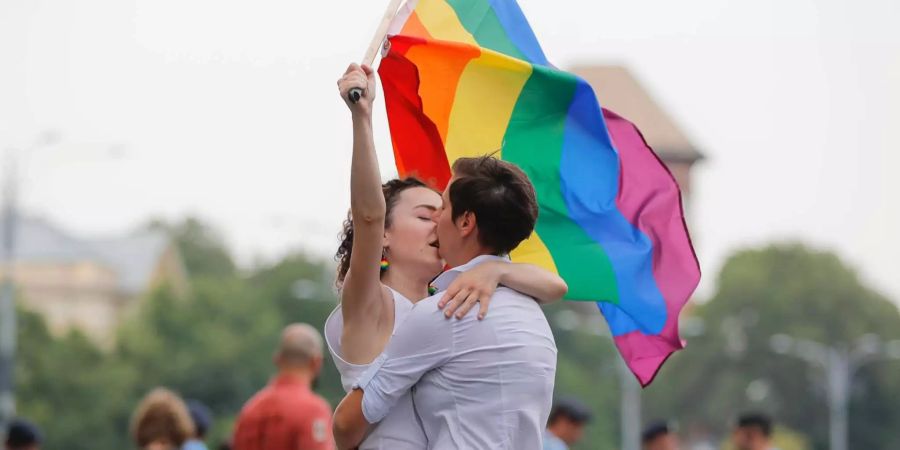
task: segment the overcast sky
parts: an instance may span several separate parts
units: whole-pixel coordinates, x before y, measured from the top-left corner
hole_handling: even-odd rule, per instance
[[[350,61],[361,58],[387,0],[310,1],[306,0],[3,0],[0,4],[0,148],[27,148],[45,129],[59,130],[59,144],[21,152],[23,207],[80,234],[122,233],[152,217],[177,218],[194,213],[218,225],[245,265],[299,248],[330,255],[349,201],[350,119],[333,83]],[[695,170],[694,237],[705,273],[704,292],[710,292],[718,268],[733,249],[777,240],[798,239],[839,252],[876,288],[900,301],[900,176],[900,15],[900,2],[893,0],[683,0],[636,0],[624,2],[573,0],[519,0],[549,58],[561,67],[587,63],[626,64],[708,158]],[[376,136],[385,177],[395,174],[383,106],[376,116]]]

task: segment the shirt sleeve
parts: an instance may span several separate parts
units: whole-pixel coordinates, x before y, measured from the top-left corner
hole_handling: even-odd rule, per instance
[[[436,301],[426,300],[415,307],[403,323],[399,326],[385,350],[358,379],[353,388],[363,389],[362,412],[369,424],[380,422],[396,404],[398,400],[416,384],[426,372],[442,365],[450,359],[453,353],[453,339],[452,320],[446,319],[436,305]]]
[[[322,399],[310,407],[309,413],[301,423],[302,428],[298,434],[297,448],[294,450],[333,450],[336,446],[333,438],[332,429],[332,414],[330,406]]]

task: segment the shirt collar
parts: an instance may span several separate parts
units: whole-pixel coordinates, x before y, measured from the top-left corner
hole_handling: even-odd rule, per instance
[[[439,291],[445,291],[449,286],[460,274],[469,270],[487,261],[503,261],[510,262],[509,256],[479,255],[468,262],[462,265],[449,269],[437,277],[432,284]]]

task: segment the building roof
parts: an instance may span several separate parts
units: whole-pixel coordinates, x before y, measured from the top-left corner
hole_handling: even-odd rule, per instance
[[[163,232],[151,230],[140,230],[121,237],[94,239],[85,239],[73,237],[44,219],[29,217],[22,217],[17,221],[15,256],[18,262],[57,263],[94,262],[106,267],[118,274],[119,287],[122,292],[130,295],[143,292],[149,284],[160,259],[171,242]],[[0,220],[0,237],[5,233],[5,223]],[[5,249],[0,246],[0,258],[5,258]]]
[[[592,85],[602,106],[613,111],[632,122],[640,129],[648,143],[664,161],[695,162],[703,157],[674,121],[654,100],[627,68],[615,65],[575,66],[571,71],[583,78]]]

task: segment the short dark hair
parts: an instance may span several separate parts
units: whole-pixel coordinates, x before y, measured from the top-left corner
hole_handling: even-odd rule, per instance
[[[737,428],[758,428],[766,437],[770,437],[772,435],[773,427],[772,419],[767,415],[759,413],[749,413],[741,415],[738,419],[737,424]]]
[[[6,446],[11,449],[27,448],[27,447],[41,443],[42,439],[40,432],[34,424],[22,419],[14,419],[7,427]]]
[[[208,407],[198,400],[191,399],[186,402],[187,404],[188,410],[195,427],[196,436],[199,438],[204,438],[208,430],[212,424],[212,414]]]
[[[644,445],[648,444],[658,438],[667,435],[672,432],[672,431],[668,423],[660,421],[651,424],[644,429],[641,436],[643,446]]]
[[[590,422],[593,418],[593,414],[587,406],[578,400],[571,398],[561,398],[554,402],[547,422],[551,425],[562,417],[578,424]]]
[[[507,254],[514,249],[533,232],[538,216],[538,206],[533,186],[525,173],[515,165],[489,156],[473,158],[459,158],[453,165],[455,180],[450,186],[449,195],[452,208],[452,217],[454,221],[467,212],[474,213],[477,221],[479,241],[498,255]]]

